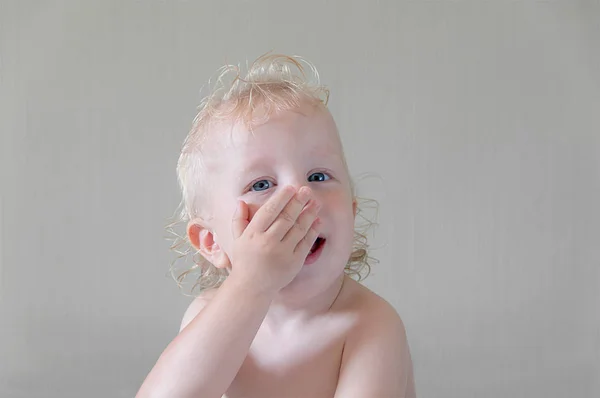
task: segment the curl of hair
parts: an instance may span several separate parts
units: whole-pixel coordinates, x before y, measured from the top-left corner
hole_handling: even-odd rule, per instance
[[[208,261],[191,245],[186,232],[187,223],[200,215],[203,182],[202,177],[205,166],[202,161],[203,143],[208,132],[215,123],[243,121],[250,129],[253,125],[266,122],[274,113],[299,107],[306,100],[316,105],[326,107],[329,99],[329,90],[320,83],[318,73],[314,65],[300,57],[275,54],[265,54],[252,63],[243,78],[239,66],[227,65],[219,69],[218,75],[210,92],[201,102],[189,133],[184,141],[177,165],[178,182],[182,193],[182,200],[175,214],[165,228],[172,243],[170,248],[177,256],[170,265],[170,274],[182,290],[191,279],[192,283],[191,292],[219,287],[227,277],[227,271],[217,268]],[[363,220],[356,225],[353,250],[345,268],[346,273],[360,282],[370,273],[370,263],[376,261],[368,255],[367,230],[375,224],[363,216],[362,207],[377,205],[375,201],[355,197],[357,201],[357,220]],[[307,70],[311,72],[311,77],[306,76]],[[187,264],[191,257],[193,265]]]

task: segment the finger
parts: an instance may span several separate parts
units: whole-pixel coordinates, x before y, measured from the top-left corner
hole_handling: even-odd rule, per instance
[[[298,218],[305,208],[311,198],[312,194],[311,190],[307,187],[302,187],[298,192],[287,204],[269,228],[268,233],[278,239],[282,240],[286,235],[294,226],[297,222]]]
[[[300,241],[296,246],[294,253],[299,253],[306,257],[310,251],[310,250],[317,239],[319,235],[321,226],[321,222],[319,218],[314,220],[314,221],[304,237]]]
[[[320,205],[311,199],[305,207],[300,215],[297,219],[293,226],[287,232],[281,242],[288,242],[293,245],[292,247],[296,246],[300,240],[302,240],[307,233],[310,228],[317,217],[317,214],[320,209]]]
[[[274,193],[267,201],[267,202],[260,207],[254,216],[248,227],[255,231],[260,232],[266,231],[277,218],[288,203],[292,199],[296,193],[295,187],[290,186],[286,186]]]
[[[237,205],[232,221],[232,231],[234,239],[239,238],[249,224],[248,220],[249,212],[248,205],[244,201],[238,200]]]

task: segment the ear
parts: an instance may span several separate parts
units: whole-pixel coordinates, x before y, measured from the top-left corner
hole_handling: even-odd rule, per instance
[[[223,253],[219,245],[216,241],[216,237],[210,229],[203,225],[203,221],[199,219],[194,219],[189,222],[187,228],[187,235],[192,246],[199,251],[202,256],[216,267],[221,268]]]

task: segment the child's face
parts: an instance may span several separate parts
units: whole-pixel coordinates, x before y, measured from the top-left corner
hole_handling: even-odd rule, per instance
[[[251,218],[275,191],[287,185],[292,185],[298,189],[304,185],[309,186],[313,193],[313,198],[321,204],[319,215],[322,223],[320,236],[326,239],[321,255],[315,263],[304,267],[296,279],[312,279],[311,275],[321,278],[328,275],[332,278],[340,275],[351,253],[354,234],[355,205],[353,200],[348,172],[344,160],[342,147],[334,121],[327,110],[307,104],[296,110],[277,113],[267,123],[254,127],[252,134],[241,123],[234,126],[232,131],[228,128],[211,132],[207,150],[215,154],[209,156],[209,208],[211,212],[210,227],[214,234],[214,239],[226,253],[230,253],[233,241],[231,227],[237,200],[242,200],[249,205]]]

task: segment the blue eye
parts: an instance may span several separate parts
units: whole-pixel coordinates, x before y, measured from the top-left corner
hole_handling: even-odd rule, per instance
[[[321,172],[311,174],[308,178],[308,181],[311,182],[316,182],[314,181],[320,182],[325,181],[330,179],[330,176],[326,174]]]
[[[273,183],[267,180],[261,180],[254,183],[251,188],[251,191],[263,191],[272,187]]]

